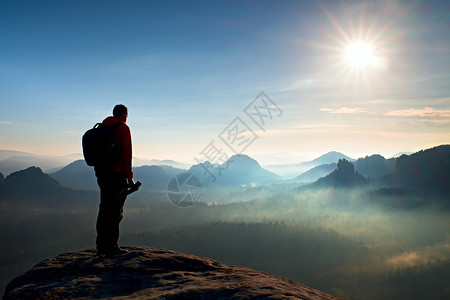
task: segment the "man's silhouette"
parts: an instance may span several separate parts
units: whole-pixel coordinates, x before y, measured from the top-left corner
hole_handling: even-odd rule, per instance
[[[115,165],[108,167],[95,167],[95,172],[97,177],[97,181],[100,188],[101,196],[99,210],[96,227],[97,231],[97,237],[96,242],[98,255],[102,255],[111,256],[118,255],[128,252],[118,246],[119,233],[119,224],[123,217],[123,208],[126,196],[116,197],[120,192],[128,187],[134,187],[132,167],[132,144],[130,128],[126,124],[128,113],[128,109],[124,105],[120,104],[114,107],[113,112],[113,116],[107,117],[102,123],[106,126],[115,126],[114,133],[116,140],[116,145],[120,153],[119,161]]]

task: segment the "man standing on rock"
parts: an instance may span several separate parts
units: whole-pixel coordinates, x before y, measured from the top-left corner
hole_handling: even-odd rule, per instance
[[[128,109],[124,105],[120,104],[114,107],[113,112],[113,116],[108,117],[101,123],[105,126],[113,126],[117,149],[120,154],[118,161],[115,165],[108,167],[95,167],[95,172],[101,195],[99,210],[96,227],[97,233],[96,243],[97,247],[98,255],[112,256],[124,254],[128,251],[120,248],[118,244],[119,234],[119,225],[123,217],[123,209],[126,196],[117,196],[123,190],[134,186],[132,167],[132,142],[130,129],[126,123],[128,116]]]

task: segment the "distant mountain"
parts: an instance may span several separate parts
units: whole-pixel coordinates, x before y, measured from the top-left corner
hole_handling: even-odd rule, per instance
[[[262,168],[257,161],[246,155],[238,154],[229,158],[228,161],[220,165],[213,165],[209,162],[205,162],[197,165],[192,166],[189,170],[189,172],[196,176],[201,182],[203,186],[218,187],[227,187],[231,186],[236,187],[255,185],[281,179],[278,175]]]
[[[0,201],[13,201],[15,202],[23,200],[32,200],[33,203],[49,201],[55,199],[59,199],[67,194],[67,190],[63,188],[59,182],[43,172],[39,167],[30,167],[24,170],[15,172],[6,177],[3,181],[0,182]]]
[[[76,159],[81,157],[81,154],[76,154],[64,156],[42,156],[29,153],[15,151],[3,150],[0,153],[0,172],[6,175],[8,175],[13,172],[25,169],[31,166],[36,166],[47,172],[52,170],[55,171],[55,169],[60,168],[72,162]]]
[[[337,163],[339,159],[345,159],[351,162],[355,160],[351,158],[342,153],[334,151],[331,151],[313,160],[296,164],[288,164],[272,165],[266,166],[266,169],[279,175],[285,178],[292,178],[298,176],[307,171],[318,166],[327,164]]]
[[[410,155],[414,152],[399,152],[391,156],[391,158],[397,158],[403,155]]]
[[[73,189],[92,190],[98,190],[97,180],[95,175],[94,168],[87,166],[84,160],[78,160],[68,165],[62,169],[54,173],[50,174],[53,178],[57,179],[62,185]],[[185,171],[186,170],[171,167],[169,166],[158,166],[154,165],[148,166],[133,167],[134,179],[143,182],[142,190],[167,190],[167,185],[171,178],[177,174]]]
[[[84,157],[79,153],[62,156],[43,156],[25,152],[9,150],[0,150],[0,172],[7,176],[13,172],[25,169],[31,166],[36,166],[42,169],[44,172],[53,174],[59,171],[69,164]],[[151,160],[137,158],[133,158],[133,166],[156,165],[165,165],[180,169],[189,169],[191,165],[182,163],[172,160],[159,160],[155,159]]]
[[[336,163],[332,163],[330,164],[323,164],[313,168],[309,170],[294,178],[294,180],[304,183],[309,183],[314,182],[321,178],[326,176],[338,168]]]
[[[367,178],[377,178],[385,176],[394,173],[396,160],[395,158],[390,159],[386,160],[383,156],[375,154],[377,155],[368,156],[364,157],[352,162],[355,170],[361,175]],[[309,170],[293,179],[304,183],[308,182],[313,182],[317,180],[322,177],[324,177],[336,169],[337,166],[335,162],[331,164],[326,164],[320,165]]]
[[[0,160],[6,159],[6,158],[14,156],[34,156],[31,153],[21,152],[22,151],[4,150],[0,150]]]
[[[362,186],[368,183],[368,180],[356,171],[352,163],[344,159],[340,159],[337,164],[337,169],[325,177],[321,178],[308,187],[327,188],[331,187],[338,188],[351,188],[355,187]]]
[[[278,175],[285,179],[291,179],[306,171],[310,169],[311,168],[301,168],[298,163],[294,164],[283,164],[271,165],[267,165],[263,168]]]
[[[162,165],[168,166],[179,169],[183,169],[188,170],[191,166],[192,165],[182,163],[172,160],[161,160],[155,159],[149,160],[147,159],[133,158],[133,166],[139,167],[140,166],[148,166],[153,165],[164,166]]]
[[[50,174],[50,176],[54,178],[60,182],[63,186],[74,189],[91,190],[98,190],[97,180],[95,176],[94,168],[88,166],[84,160],[78,160],[71,163],[60,170],[56,172]]]
[[[143,183],[142,190],[163,191],[167,191],[167,187],[169,182],[173,176],[186,171],[184,169],[180,169],[168,166],[160,166],[152,165],[150,166],[144,166],[133,168],[134,175],[135,181],[138,180]]]
[[[362,175],[367,178],[377,178],[391,174],[395,171],[396,158],[393,158],[386,160],[383,156],[376,154],[377,155],[367,156],[364,158],[360,158],[352,163],[357,171]]]
[[[342,153],[334,151],[331,151],[311,161],[302,163],[299,165],[306,166],[310,165],[312,166],[316,166],[324,164],[337,163],[340,159],[344,159],[348,161],[352,162],[355,160],[351,158]]]

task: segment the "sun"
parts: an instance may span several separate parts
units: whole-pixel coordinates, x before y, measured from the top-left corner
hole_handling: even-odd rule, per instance
[[[396,64],[392,60],[396,49],[395,45],[396,37],[391,29],[396,19],[383,20],[373,17],[370,13],[373,4],[367,4],[335,16],[326,6],[322,7],[328,19],[320,30],[324,33],[310,43],[317,51],[319,73],[330,85],[338,87],[344,94],[350,91],[359,92],[365,91],[372,93],[390,85],[387,79],[389,75],[391,66]]]
[[[344,59],[346,65],[352,68],[359,69],[366,68],[374,64],[376,60],[376,58],[373,52],[373,47],[369,43],[361,42],[352,42],[347,45],[344,49]]]

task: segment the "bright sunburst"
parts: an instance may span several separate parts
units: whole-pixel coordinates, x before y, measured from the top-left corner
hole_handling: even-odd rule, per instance
[[[368,67],[374,64],[375,60],[375,56],[374,56],[372,47],[368,43],[360,42],[355,42],[347,45],[344,51],[344,55],[345,63],[349,66],[353,68],[363,68]]]
[[[351,88],[360,91],[364,90],[371,92],[375,90],[380,91],[386,84],[385,75],[390,65],[390,59],[389,55],[392,48],[391,44],[394,39],[390,32],[390,28],[393,21],[381,22],[379,19],[371,17],[367,12],[370,6],[365,7],[352,11],[351,19],[345,15],[340,15],[339,19],[330,11],[325,7],[323,7],[329,22],[324,23],[327,27],[323,30],[324,34],[319,37],[319,42],[313,44],[323,55],[322,71],[323,77],[342,89],[342,91],[347,91]]]

